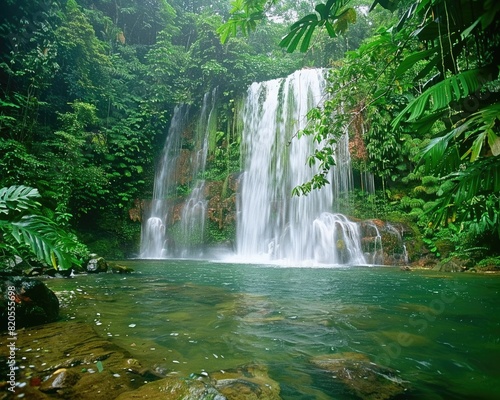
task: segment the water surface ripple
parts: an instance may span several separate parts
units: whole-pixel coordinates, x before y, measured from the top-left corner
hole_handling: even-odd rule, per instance
[[[249,363],[261,363],[268,367],[270,377],[280,383],[282,399],[356,399],[341,382],[314,366],[313,360],[327,355],[359,353],[374,363],[396,370],[398,379],[406,381],[411,389],[405,398],[460,399],[495,399],[500,391],[500,314],[497,309],[500,281],[499,277],[464,274],[446,274],[423,271],[404,272],[394,268],[380,267],[318,268],[295,268],[182,260],[121,262],[137,271],[130,275],[108,274],[81,276],[71,279],[46,281],[62,300],[63,319],[91,322],[99,334],[112,340],[138,358],[184,376],[205,371],[223,370]]]

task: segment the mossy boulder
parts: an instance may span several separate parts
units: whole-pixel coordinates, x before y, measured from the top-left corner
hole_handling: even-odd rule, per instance
[[[177,400],[181,399],[188,400],[225,400],[226,398],[209,383],[207,383],[202,379],[185,379],[178,377],[168,377],[157,381],[148,383],[136,390],[123,393],[114,400],[140,400],[144,399],[161,400]]]
[[[433,270],[441,272],[462,272],[468,269],[473,266],[473,262],[471,260],[458,258],[459,257],[451,257],[445,259],[441,261],[433,267]]]
[[[230,370],[221,371],[211,374],[211,378],[215,380],[215,386],[228,400],[277,400],[281,399],[280,394],[280,387],[278,383],[270,378],[266,367],[258,364],[253,364]]]
[[[118,264],[112,263],[108,263],[109,267],[113,273],[124,274],[128,274],[134,272],[134,269],[130,268],[130,267]]]
[[[108,264],[104,258],[96,255],[91,255],[91,259],[88,262],[86,266],[86,271],[90,273],[103,273],[108,271]]]
[[[219,371],[209,374],[205,372],[201,374],[192,374],[188,379],[175,376],[171,376],[145,385],[134,391],[122,393],[116,400],[135,400],[144,399],[175,400],[179,399],[192,400],[280,400],[280,388],[278,383],[270,379],[264,366],[251,364],[230,370]]]

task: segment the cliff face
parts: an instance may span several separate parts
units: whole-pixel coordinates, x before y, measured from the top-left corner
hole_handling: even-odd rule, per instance
[[[212,181],[206,181],[203,188],[203,196],[206,200],[206,216],[204,230],[199,238],[200,232],[193,230],[192,235],[181,239],[178,234],[181,228],[184,211],[189,205],[190,197],[188,195],[175,198],[173,207],[167,222],[167,231],[176,242],[183,241],[187,241],[186,245],[193,244],[216,244],[230,242],[234,241],[236,222],[238,181],[239,173],[230,173],[224,180]]]

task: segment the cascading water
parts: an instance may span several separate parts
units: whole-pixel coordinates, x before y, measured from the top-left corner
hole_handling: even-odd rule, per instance
[[[194,186],[189,197],[182,210],[181,223],[181,242],[185,244],[181,254],[184,257],[194,255],[196,245],[203,244],[208,201],[205,195],[205,180],[203,175],[205,171],[208,151],[208,143],[211,131],[216,128],[216,121],[215,110],[217,89],[215,89],[210,93],[206,93],[203,102],[195,133],[196,149],[191,159]],[[203,254],[198,252],[196,255],[200,256]]]
[[[195,245],[202,243],[206,216],[207,201],[204,192],[205,181],[202,176],[205,170],[208,148],[208,139],[210,131],[214,126],[215,119],[214,115],[216,92],[215,88],[211,93],[206,94],[194,129],[193,148],[188,166],[191,174],[186,183],[189,187],[191,192],[180,213],[180,230],[175,244],[167,234],[168,224],[173,222],[174,204],[169,200],[176,195],[176,191],[179,184],[179,175],[184,175],[180,172],[180,158],[182,146],[182,135],[188,129],[190,121],[190,108],[186,105],[182,105],[175,108],[155,178],[153,196],[149,217],[144,220],[141,236],[141,258],[162,258],[178,256],[184,257],[193,256]]]
[[[337,141],[334,155],[336,164],[326,177],[331,184],[306,196],[291,196],[293,188],[310,180],[318,170],[309,166],[307,161],[319,146],[309,135],[298,137],[297,133],[306,127],[308,111],[321,103],[325,94],[325,71],[312,69],[298,71],[286,78],[252,84],[248,90],[246,101],[241,113],[243,130],[241,136],[242,173],[237,196],[236,255],[238,259],[251,262],[275,262],[293,265],[355,265],[384,263],[385,254],[382,248],[382,236],[376,225],[353,222],[340,213],[348,193],[354,185],[349,148],[349,140],[347,129]],[[154,194],[149,215],[144,221],[141,239],[141,258],[204,257],[205,228],[208,211],[207,187],[209,183],[205,182],[205,171],[210,138],[216,139],[216,91],[206,94],[197,119],[191,118],[188,105],[179,106],[175,109],[155,179]],[[373,175],[361,176],[361,187],[368,192],[374,192]],[[179,188],[189,193],[186,199],[179,196]]]
[[[293,263],[366,264],[361,248],[359,230],[355,224],[342,215],[333,213],[338,197],[352,187],[352,176],[347,133],[339,140],[336,150],[336,164],[327,178],[332,183],[320,190],[314,190],[307,196],[291,196],[292,189],[309,180],[316,171],[307,165],[307,158],[314,153],[316,145],[310,136],[295,137],[297,132],[305,128],[307,112],[322,101],[325,86],[324,71],[313,69],[299,70],[286,78],[251,84],[243,113],[242,149],[244,160],[244,173],[242,178],[237,221],[237,255],[245,259],[282,260]]]
[[[167,198],[174,188],[176,181],[174,173],[181,148],[181,135],[187,123],[189,111],[189,106],[183,105],[175,108],[163,150],[162,155],[155,177],[153,195],[151,203],[150,215],[143,224],[141,235],[141,258],[163,258],[169,255],[172,250],[166,238],[166,227],[169,210]]]

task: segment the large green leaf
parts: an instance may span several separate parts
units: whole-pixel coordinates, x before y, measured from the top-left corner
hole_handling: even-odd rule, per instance
[[[41,198],[38,190],[30,187],[20,185],[18,186],[13,186],[2,188],[0,190],[0,214],[9,214],[9,212],[20,212],[32,210],[40,206],[40,204],[35,199]]]
[[[8,254],[20,254],[11,246],[15,243],[28,246],[37,258],[56,268],[68,269],[73,264],[79,265],[80,261],[73,257],[69,250],[78,247],[75,239],[65,231],[59,228],[55,222],[41,215],[40,204],[35,200],[41,197],[37,189],[20,185],[0,189],[0,237],[2,234],[6,242],[10,242],[9,247],[4,247]],[[8,241],[7,237],[15,239]]]
[[[484,83],[484,77],[490,72],[490,68],[482,68],[462,72],[438,83],[430,87],[423,93],[408,104],[391,123],[395,129],[404,119],[408,122],[413,122],[424,116],[426,111],[439,111],[446,107],[453,101],[457,101],[480,89]]]
[[[436,52],[433,48],[430,49],[416,52],[409,55],[404,60],[400,62],[396,70],[396,76],[399,77],[405,73],[419,61],[429,57]]]
[[[300,52],[306,52],[309,48],[311,37],[318,26],[325,26],[330,37],[334,37],[341,33],[345,32],[349,23],[353,24],[356,20],[356,11],[352,8],[341,10],[350,0],[330,0],[325,4],[318,4],[315,8],[316,13],[307,15],[291,25],[289,33],[283,38],[279,44],[280,47],[284,47],[290,53],[295,51],[301,41]]]
[[[22,217],[20,220],[12,222],[10,227],[12,235],[18,243],[28,245],[38,259],[42,260],[57,269],[58,265],[62,269],[67,269],[71,267],[72,263],[79,264],[79,262],[68,252],[64,250],[64,245],[74,245],[73,241],[49,219],[39,215],[28,215]]]
[[[279,44],[280,47],[285,47],[290,53],[296,50],[298,44],[307,31],[306,40],[307,47],[303,44],[301,47],[301,51],[307,51],[312,34],[319,22],[318,18],[316,14],[309,14],[304,17],[295,23],[290,27],[291,31],[283,38]]]

